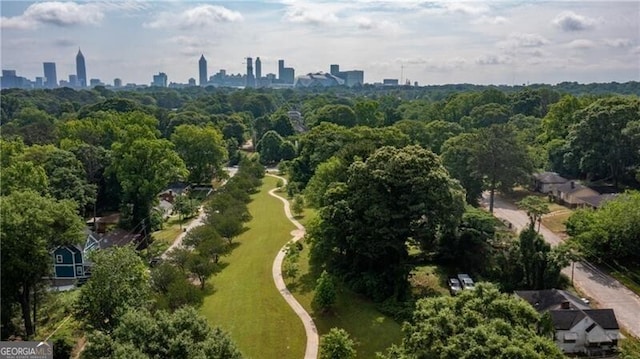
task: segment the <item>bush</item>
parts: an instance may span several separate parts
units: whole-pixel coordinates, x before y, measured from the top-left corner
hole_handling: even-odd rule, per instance
[[[320,350],[320,359],[352,359],[356,357],[356,352],[354,348],[355,344],[353,340],[349,336],[349,335],[344,329],[332,328],[329,332],[321,337]]]

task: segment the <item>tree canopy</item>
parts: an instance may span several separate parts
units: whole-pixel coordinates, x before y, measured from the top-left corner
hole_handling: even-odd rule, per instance
[[[401,345],[391,347],[385,358],[454,358],[465,359],[516,358],[529,359],[564,358],[563,353],[548,336],[539,335],[537,331],[541,319],[539,314],[527,302],[500,292],[495,286],[485,283],[479,283],[474,291],[462,291],[458,296],[452,297],[447,296],[421,299],[417,302],[412,320],[403,326],[404,338]]]
[[[408,270],[406,264],[408,259],[407,242],[413,241],[427,248],[434,243],[440,234],[457,225],[463,211],[463,192],[457,183],[450,178],[435,154],[416,145],[402,148],[383,147],[376,151],[365,162],[357,161],[350,166],[347,181],[334,186],[325,194],[328,205],[320,209],[320,220],[311,228],[312,260],[326,265],[328,270],[339,275],[359,291],[379,299],[394,295],[402,297],[406,289]]]

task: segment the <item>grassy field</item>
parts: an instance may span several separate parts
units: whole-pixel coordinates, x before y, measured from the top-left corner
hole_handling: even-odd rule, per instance
[[[339,285],[336,303],[332,311],[325,314],[315,312],[311,304],[317,278],[309,270],[308,259],[309,249],[306,244],[300,256],[299,267],[301,271],[296,280],[287,280],[288,287],[297,299],[313,318],[320,335],[328,333],[331,328],[336,327],[346,330],[356,343],[357,358],[374,358],[376,352],[381,352],[394,343],[401,343],[401,325],[389,317],[382,314],[376,309],[375,304],[344,287]]]
[[[272,263],[279,249],[291,239],[290,232],[295,228],[284,215],[282,202],[268,195],[268,191],[276,186],[277,179],[270,177],[265,177],[260,193],[252,196],[253,200],[248,207],[254,219],[246,225],[250,228],[235,240],[239,245],[229,256],[222,260],[229,264],[221,273],[209,280],[209,284],[213,286],[213,294],[205,298],[201,313],[207,317],[211,324],[219,326],[229,332],[243,354],[249,358],[300,358],[304,356],[306,338],[302,323],[277,291],[271,275]]]
[[[547,215],[542,218],[542,224],[546,227],[553,232],[557,234],[565,234],[566,230],[566,222],[573,212],[569,210],[562,210],[560,211],[553,212]]]

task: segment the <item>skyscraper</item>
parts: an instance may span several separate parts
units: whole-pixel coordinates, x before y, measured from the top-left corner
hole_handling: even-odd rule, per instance
[[[261,69],[261,62],[260,57],[257,57],[255,63],[255,75],[257,82],[259,82],[262,76]]]
[[[251,57],[247,57],[246,60],[247,69],[246,80],[246,85],[244,85],[248,88],[254,88],[255,86],[255,79],[253,71],[253,60]]]
[[[199,84],[200,86],[204,86],[206,85],[208,81],[207,70],[207,62],[202,53],[200,60],[199,61]]]
[[[281,82],[283,79],[283,71],[285,67],[284,66],[284,60],[280,59],[282,60],[278,60],[278,78]]]
[[[57,87],[57,83],[56,66],[55,62],[44,62],[43,64],[45,81],[44,83],[44,87],[49,88],[53,88]]]
[[[166,73],[160,72],[159,71],[158,75],[153,75],[153,81],[151,85],[153,86],[162,87],[167,87],[168,79]]]
[[[87,78],[86,71],[85,60],[83,55],[79,49],[78,53],[76,57],[76,68],[77,82],[77,86],[82,87],[88,86],[87,85]]]

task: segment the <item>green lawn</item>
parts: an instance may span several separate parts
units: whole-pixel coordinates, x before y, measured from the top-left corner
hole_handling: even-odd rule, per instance
[[[374,358],[376,352],[382,352],[393,343],[401,343],[401,325],[391,318],[380,313],[372,302],[339,285],[337,301],[332,312],[325,314],[316,313],[310,305],[313,297],[316,278],[309,271],[308,259],[309,251],[309,246],[305,244],[299,260],[300,273],[297,280],[287,280],[288,286],[297,299],[312,316],[320,335],[328,333],[331,328],[336,327],[345,329],[355,341],[358,358]]]
[[[553,232],[557,234],[565,234],[566,230],[566,222],[573,212],[566,210],[564,211],[559,211],[556,213],[552,213],[543,217],[542,220],[542,224],[546,227]]]
[[[273,261],[280,248],[291,239],[290,232],[295,228],[284,216],[282,201],[268,195],[268,191],[276,186],[277,179],[266,176],[260,193],[252,196],[253,200],[248,207],[254,219],[246,225],[250,228],[235,240],[239,245],[229,256],[222,260],[229,264],[221,273],[209,280],[214,292],[206,298],[200,312],[207,317],[211,324],[219,326],[228,332],[246,357],[251,358],[300,358],[304,356],[306,337],[302,323],[277,291],[272,278],[271,270]]]

